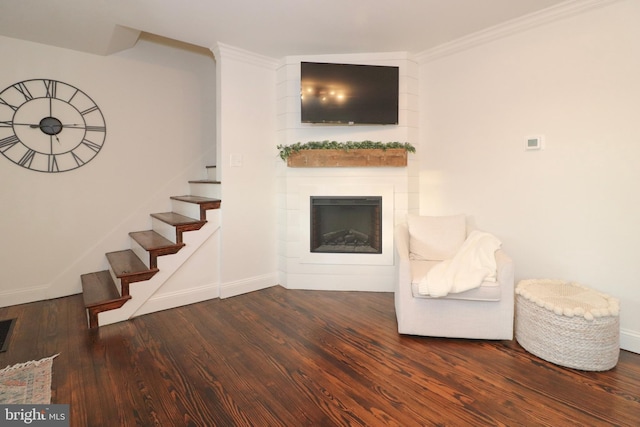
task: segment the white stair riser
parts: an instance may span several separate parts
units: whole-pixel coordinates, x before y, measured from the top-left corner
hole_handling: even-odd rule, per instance
[[[157,219],[152,217],[152,229],[156,232],[176,244],[176,229],[175,227]]]
[[[212,180],[219,180],[217,176],[217,168],[215,167],[208,167],[206,168],[207,174],[207,179]]]
[[[190,194],[193,195],[204,197],[219,199],[221,198],[221,184],[203,183],[190,183]]]
[[[121,284],[120,279],[116,277],[115,273],[111,267],[110,265],[108,269],[112,279],[117,288],[120,295],[122,296],[122,288]]]
[[[171,200],[172,207],[172,211],[179,214],[195,219],[200,220],[200,207],[198,204],[185,202],[178,200]]]
[[[131,250],[135,253],[138,258],[140,258],[147,267],[148,268],[150,268],[150,257],[149,252],[142,247],[137,241],[130,237],[130,246]]]

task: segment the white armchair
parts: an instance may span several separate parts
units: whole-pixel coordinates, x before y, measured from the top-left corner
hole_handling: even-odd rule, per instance
[[[465,240],[467,233],[465,216],[445,217],[420,217],[414,216],[413,221],[425,219],[430,221],[433,238],[422,236],[418,239],[412,239],[408,224],[397,225],[395,231],[396,265],[395,306],[399,333],[404,334],[441,337],[480,339],[511,340],[513,336],[514,306],[514,267],[512,259],[501,249],[495,251],[496,271],[495,282],[485,281],[477,288],[457,293],[450,293],[443,297],[433,297],[421,295],[418,291],[418,286],[429,270],[456,249],[457,240]],[[413,241],[415,247],[426,243],[432,246],[426,250],[436,254],[426,260],[412,255],[410,245]],[[424,228],[413,226],[412,233],[425,232]],[[438,221],[442,221],[443,227],[438,226]]]

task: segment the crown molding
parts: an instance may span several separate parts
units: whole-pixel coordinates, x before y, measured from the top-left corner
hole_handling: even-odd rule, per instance
[[[414,58],[420,65],[450,55],[518,33],[549,23],[562,19],[580,14],[586,11],[612,4],[622,0],[569,0],[551,7],[506,22],[471,34],[455,40],[415,54]]]
[[[273,58],[262,55],[222,43],[218,42],[214,47],[210,48],[216,60],[231,59],[274,70],[277,68],[280,63],[279,61]]]
[[[297,63],[303,61],[332,62],[341,61],[362,61],[368,64],[372,61],[404,60],[408,60],[413,57],[406,51],[391,51],[389,52],[361,52],[332,54],[322,54],[298,55],[286,56],[284,59],[285,63]]]

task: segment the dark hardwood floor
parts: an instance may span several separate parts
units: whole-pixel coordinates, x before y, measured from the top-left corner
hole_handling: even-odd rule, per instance
[[[61,353],[53,363],[52,403],[70,403],[71,426],[428,426],[433,425],[470,426],[489,425],[528,426],[640,426],[640,355],[622,351],[618,365],[608,372],[586,372],[555,366],[527,353],[514,341],[493,342],[401,336],[397,333],[392,294],[288,290],[276,287],[223,300],[214,300],[147,315],[89,332],[81,295],[16,306],[0,308],[0,319],[18,317],[8,351],[0,354],[0,367]]]

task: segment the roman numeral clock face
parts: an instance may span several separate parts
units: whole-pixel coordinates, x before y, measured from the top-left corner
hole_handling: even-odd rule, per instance
[[[102,149],[106,135],[106,125],[101,111],[92,99],[82,91],[69,84],[58,81],[45,79],[32,79],[13,84],[0,92],[0,153],[14,163],[30,170],[54,173],[72,170],[81,167],[94,158]]]

